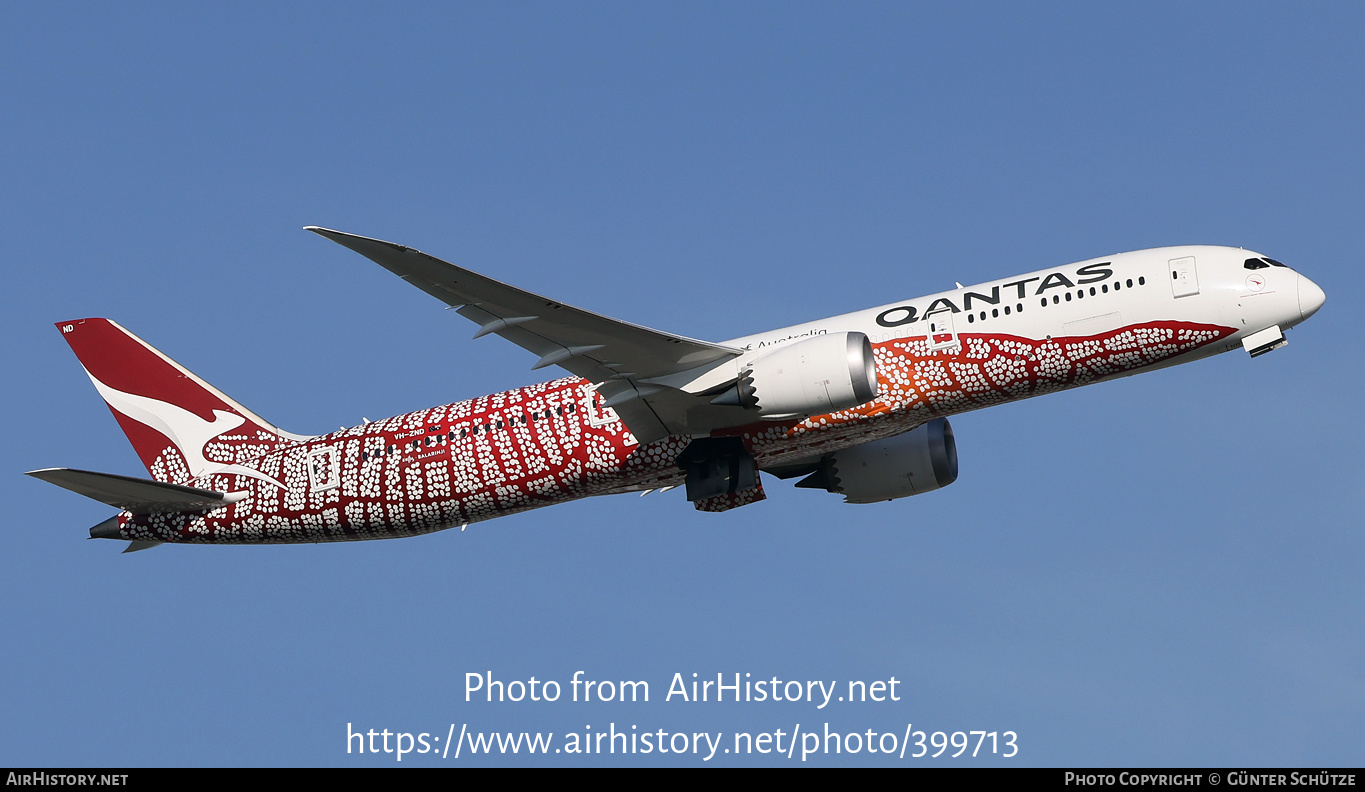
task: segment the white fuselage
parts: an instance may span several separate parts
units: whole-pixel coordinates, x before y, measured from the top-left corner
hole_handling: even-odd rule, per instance
[[[734,339],[725,344],[762,352],[776,345],[825,332],[857,331],[867,334],[874,344],[919,335],[949,327],[953,333],[1009,334],[1039,340],[1054,336],[1088,335],[1154,319],[1224,325],[1237,331],[1210,350],[1206,347],[1160,364],[1166,366],[1237,348],[1243,337],[1275,324],[1284,330],[1303,321],[1322,304],[1322,290],[1287,266],[1245,269],[1245,260],[1263,257],[1249,250],[1215,246],[1176,246],[1123,253],[957,289]],[[1172,263],[1194,260],[1184,285],[1172,275]]]

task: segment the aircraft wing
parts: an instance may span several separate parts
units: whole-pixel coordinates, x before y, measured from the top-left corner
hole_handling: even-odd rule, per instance
[[[690,412],[715,413],[706,398],[644,382],[697,369],[721,361],[740,357],[745,351],[658,331],[577,308],[500,282],[402,245],[309,225],[306,229],[332,240],[376,262],[418,288],[456,308],[457,312],[479,325],[475,338],[494,333],[539,356],[532,369],[556,365],[601,386],[597,389],[642,443],[689,430]]]

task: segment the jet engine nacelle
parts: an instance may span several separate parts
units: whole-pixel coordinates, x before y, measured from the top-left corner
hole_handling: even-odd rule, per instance
[[[937,418],[907,433],[859,445],[824,456],[819,470],[798,483],[797,487],[818,488],[845,495],[847,503],[869,503],[906,497],[942,488],[954,482],[958,474],[958,461],[952,429],[946,418]]]
[[[781,347],[750,362],[738,385],[712,402],[718,404],[737,404],[759,410],[763,417],[772,419],[821,415],[858,406],[876,397],[878,389],[874,354],[868,337],[859,331],[820,335]]]

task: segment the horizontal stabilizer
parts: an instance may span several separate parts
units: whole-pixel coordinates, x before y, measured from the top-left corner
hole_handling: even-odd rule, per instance
[[[231,504],[245,497],[246,493],[227,493],[112,474],[59,468],[29,471],[28,475],[45,481],[134,514],[146,514],[189,511],[204,511]]]
[[[136,541],[131,541],[127,548],[122,552],[126,554],[127,553],[135,552],[151,548],[162,544],[161,542],[153,541],[144,541],[134,540]]]

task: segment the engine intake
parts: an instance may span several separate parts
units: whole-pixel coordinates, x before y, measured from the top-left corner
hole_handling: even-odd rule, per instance
[[[821,335],[779,348],[752,361],[736,385],[713,400],[714,405],[737,405],[758,410],[763,418],[776,419],[821,415],[858,406],[876,397],[878,392],[875,359],[869,338],[859,331]]]

